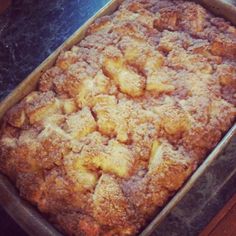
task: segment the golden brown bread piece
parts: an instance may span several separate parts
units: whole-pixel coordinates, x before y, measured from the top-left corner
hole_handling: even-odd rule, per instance
[[[0,170],[12,179],[18,188],[21,196],[36,205],[40,211],[46,213],[54,224],[67,235],[82,235],[91,236],[136,235],[168,200],[177,191],[234,122],[236,114],[235,106],[236,102],[236,29],[224,20],[213,16],[200,6],[192,2],[155,0],[125,0],[114,14],[100,18],[90,26],[84,39],[69,50],[61,53],[54,66],[46,71],[40,79],[37,91],[32,92],[7,112],[2,122],[0,136]]]

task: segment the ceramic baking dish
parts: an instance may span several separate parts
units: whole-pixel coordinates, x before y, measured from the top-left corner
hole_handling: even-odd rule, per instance
[[[20,198],[17,191],[13,185],[4,175],[0,174],[0,205],[2,205],[8,213],[29,235],[45,236],[53,235],[57,236],[61,235],[32,205]],[[99,11],[82,26],[45,60],[22,82],[17,86],[15,90],[4,99],[0,104],[0,119],[4,116],[5,112],[19,101],[30,92],[35,89],[40,76],[49,68],[54,64],[57,57],[62,50],[68,50],[75,44],[82,40],[85,35],[86,31],[89,26],[95,19],[104,15],[108,15],[112,13],[116,10],[123,0],[112,0]],[[196,181],[207,169],[215,160],[230,141],[230,140],[236,133],[236,124],[234,124],[232,128],[229,130],[218,144],[205,160],[192,175],[168,203],[158,214],[148,226],[141,232],[140,236],[145,236],[150,235],[153,231],[170,212],[174,207],[185,195],[189,191]],[[236,7],[233,6],[222,0],[203,0],[199,1],[196,1],[215,14],[222,16],[236,25]]]

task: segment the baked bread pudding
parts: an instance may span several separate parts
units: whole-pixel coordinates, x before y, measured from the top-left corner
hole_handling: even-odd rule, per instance
[[[68,235],[83,235],[87,236],[136,235],[158,212],[168,200],[181,186],[232,125],[236,115],[236,28],[221,18],[215,17],[199,5],[192,2],[163,0],[125,0],[114,14],[100,18],[90,26],[84,39],[68,51],[61,52],[54,66],[46,71],[40,78],[37,90],[32,92],[6,113],[1,125],[0,144],[0,170],[15,183],[21,196],[37,206],[40,211],[63,232]]]

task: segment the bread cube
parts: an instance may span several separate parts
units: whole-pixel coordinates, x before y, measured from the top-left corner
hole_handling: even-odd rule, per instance
[[[182,27],[187,30],[191,33],[195,34],[203,31],[206,22],[207,16],[206,10],[201,6],[191,2],[186,2],[180,6],[184,9],[183,10],[181,13],[181,23],[180,23]]]
[[[14,107],[11,109],[10,110],[7,115],[8,115],[8,123],[17,128],[20,128],[27,122],[26,117],[27,119],[24,109],[24,105],[22,104],[18,104],[18,105]]]
[[[236,58],[236,41],[233,39],[227,38],[222,36],[222,37],[215,38],[211,44],[211,53],[214,55],[219,56],[226,57],[234,59]]]
[[[236,89],[236,68],[230,65],[224,64],[222,64],[218,66],[217,71],[217,75],[219,82],[221,86],[228,86],[233,88]]]
[[[175,9],[171,8],[167,8],[161,9],[157,16],[157,17],[154,21],[154,27],[158,29],[159,31],[163,31],[165,29],[171,30],[175,30],[178,28],[179,20],[181,16],[181,12],[175,8]]]
[[[176,136],[177,137],[181,136],[184,132],[188,131],[191,126],[191,121],[189,115],[182,109],[174,105],[164,105],[155,109],[155,112],[160,116],[161,120],[160,125],[168,135]]]
[[[49,104],[39,108],[27,114],[29,118],[30,124],[33,124],[40,121],[44,119],[49,115],[55,112],[55,111],[58,107],[58,106],[55,101],[54,103]]]
[[[39,81],[39,90],[43,92],[47,92],[47,91],[55,89],[54,88],[54,83],[53,85],[54,79],[54,78],[63,74],[63,70],[60,68],[56,66],[53,67],[45,71],[43,75],[41,77]]]
[[[128,63],[137,68],[137,70],[141,71],[146,75],[148,75],[156,71],[163,65],[164,61],[164,57],[157,51],[146,42],[142,39],[133,36],[131,37],[123,37],[123,38],[120,43],[120,46],[124,54],[124,60]]]
[[[148,175],[153,176],[152,181],[155,181],[158,185],[168,189],[168,190],[173,191],[178,189],[192,172],[195,167],[194,166],[191,160],[186,153],[181,153],[181,150],[176,150],[168,143],[164,141],[155,140],[152,147],[149,165]]]
[[[89,106],[89,107],[93,107],[96,102],[94,102],[96,96],[100,94],[107,93],[108,93],[109,83],[109,78],[104,75],[102,71],[97,71],[99,72],[95,75],[94,79],[90,78],[86,79],[82,81],[81,82],[80,88],[77,96],[76,97],[77,105],[78,103],[80,107]]]
[[[86,158],[77,153],[71,152],[69,154],[65,156],[64,163],[65,167],[67,170],[68,175],[71,179],[76,185],[76,189],[83,192],[88,190],[92,190],[95,186],[97,181],[97,174],[93,172],[86,167]]]
[[[79,58],[75,52],[70,51],[66,51],[61,53],[60,54],[56,62],[56,66],[63,70],[67,70],[70,66],[71,65],[77,62]]]
[[[103,67],[104,73],[110,78],[114,80],[117,84],[119,88],[123,93],[127,94],[132,97],[135,97],[140,96],[143,94],[145,85],[145,78],[137,73],[135,72],[130,68],[119,58],[107,58],[104,60]]]
[[[156,168],[156,167],[160,161],[158,157],[159,156],[161,156],[162,149],[161,146],[161,142],[158,140],[154,140],[152,144],[152,146],[150,156],[149,164],[148,169],[151,171]]]
[[[115,140],[111,140],[108,145],[104,153],[102,152],[97,156],[93,157],[92,161],[95,166],[100,168],[105,172],[111,173],[119,176],[120,177],[124,178],[129,176],[132,166],[132,154],[130,150],[124,145]]]
[[[100,132],[103,134],[111,136],[115,135],[115,131],[116,125],[115,121],[111,118],[111,115],[109,111],[107,111],[103,110],[98,113],[98,117],[97,124]]]
[[[62,108],[62,110],[64,114],[70,114],[76,111],[77,109],[76,104],[74,100],[75,99],[64,99],[60,100],[60,101]]]
[[[97,116],[97,122],[99,130],[101,133],[109,136],[113,136],[116,135],[119,142],[125,142],[128,140],[127,119],[127,111],[125,105],[120,104],[116,104],[117,102],[114,96],[101,95],[94,97],[93,101],[95,105],[93,109],[95,112]]]
[[[111,176],[107,174],[103,174],[100,178],[96,187],[95,191],[93,195],[93,215],[96,220],[100,223],[109,226],[115,226],[126,225],[128,221],[128,215],[127,213],[129,206],[123,193],[117,181]]]
[[[97,176],[90,171],[85,169],[81,170],[81,169],[77,171],[76,172],[74,176],[77,187],[81,190],[80,191],[91,189],[90,190],[94,188],[96,186],[97,180]]]
[[[55,95],[51,91],[43,93],[41,92],[33,92],[28,95],[25,99],[26,103],[26,106],[25,111],[28,117],[30,124],[35,124],[33,123],[39,122],[46,118],[51,114],[56,113],[59,108],[60,107],[59,102],[54,96]]]
[[[96,88],[95,87],[95,83],[90,79],[86,79],[82,81],[78,90],[78,94],[76,96],[76,101],[79,106],[80,107],[82,108],[87,106],[90,107],[91,107],[91,100],[94,94]]]
[[[222,133],[226,132],[227,130],[235,119],[236,115],[236,107],[232,104],[223,99],[214,99],[216,100],[212,101],[208,109],[209,113],[208,117],[209,117],[211,123],[215,126],[219,127],[219,131],[220,129]]]
[[[87,33],[90,34],[96,33],[96,32],[109,30],[112,26],[113,25],[110,17],[108,16],[104,16],[98,19],[92,24],[89,27]]]
[[[96,89],[99,94],[102,93],[108,93],[109,86],[110,82],[109,84],[109,78],[103,74],[102,70],[101,70],[95,75],[94,80],[95,78],[95,83]]]
[[[90,110],[86,107],[80,111],[76,113],[74,113],[69,116],[68,117],[66,121],[65,130],[73,137],[77,139],[81,139],[83,137],[96,130],[96,122],[93,117]]]

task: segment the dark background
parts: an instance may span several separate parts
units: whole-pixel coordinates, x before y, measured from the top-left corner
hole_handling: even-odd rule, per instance
[[[109,0],[53,0],[49,1],[41,0],[13,0],[11,7],[0,16],[0,101],[39,64],[76,30],[83,23],[99,9]],[[192,236],[197,235],[224,204],[236,191],[236,137],[231,144],[208,171],[198,181],[194,187],[178,205],[156,231],[154,235],[163,236]],[[22,236],[26,235],[4,211],[0,206],[0,236]]]
[[[106,4],[109,0],[32,0],[13,0],[10,8],[0,16],[0,100],[4,97],[38,65],[75,31],[80,26],[99,9]]]

